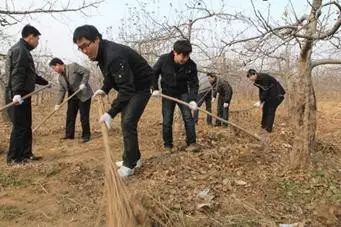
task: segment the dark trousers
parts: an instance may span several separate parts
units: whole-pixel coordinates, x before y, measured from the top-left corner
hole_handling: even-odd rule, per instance
[[[230,101],[229,102],[228,101],[229,105],[226,109],[223,105],[225,102],[222,96],[221,98],[219,94],[217,105],[217,116],[224,119],[224,120],[228,121],[229,117],[229,113]],[[222,126],[227,126],[227,124],[218,120],[216,120],[216,125],[219,126],[224,125]]]
[[[186,135],[186,141],[187,145],[189,145],[196,142],[195,124],[192,116],[191,111],[188,107],[184,105],[178,104],[174,101],[165,99],[163,97],[162,101],[162,105],[163,125],[163,134],[164,146],[167,147],[173,147],[173,143],[172,128],[175,106],[178,105],[182,114],[182,117],[185,125]],[[189,102],[189,98],[187,93],[174,97],[176,98],[186,102]]]
[[[121,114],[121,125],[123,137],[124,146],[123,159],[123,165],[129,168],[133,168],[136,166],[136,162],[140,159],[141,155],[139,148],[138,139],[137,128],[140,118],[143,113],[146,106],[151,95],[149,90],[142,91],[138,91],[129,101],[122,109]]]
[[[67,111],[66,126],[65,136],[69,138],[74,138],[75,131],[75,127],[76,119],[78,111],[79,109],[80,114],[80,118],[82,129],[82,137],[83,139],[90,138],[91,133],[90,132],[90,126],[89,119],[91,102],[91,98],[84,102],[83,102],[76,96],[75,96],[69,100],[68,103]]]
[[[27,98],[21,105],[17,105],[10,107],[10,117],[12,124],[12,129],[10,137],[10,141],[9,150],[7,157],[7,161],[15,161],[19,162],[25,160],[23,159],[29,158],[32,154],[32,128],[31,130],[32,122],[32,115],[31,98]]]
[[[274,99],[264,103],[263,108],[262,119],[261,123],[261,127],[267,131],[268,132],[272,132],[274,120],[275,118],[275,114],[277,107],[281,104],[284,99],[283,95]]]
[[[204,102],[205,104],[206,109],[208,112],[212,112],[212,106],[211,102],[212,98],[212,92],[211,91],[200,93],[198,94],[197,103],[200,108]],[[199,111],[197,110],[198,111],[194,111],[194,120],[196,124],[198,121],[199,115]],[[207,114],[206,119],[207,124],[211,125],[212,123],[212,118],[209,114],[208,116]]]

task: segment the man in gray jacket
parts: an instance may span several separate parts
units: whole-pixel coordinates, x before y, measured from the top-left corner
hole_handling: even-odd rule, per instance
[[[91,100],[93,93],[92,89],[88,83],[90,72],[85,68],[81,66],[76,63],[66,64],[59,58],[54,58],[50,61],[49,65],[54,71],[58,73],[59,91],[55,107],[55,110],[58,110],[65,96],[65,93],[68,92],[68,96],[70,96],[79,89],[82,89],[78,94],[71,98],[68,102],[66,125],[65,136],[63,139],[74,139],[75,127],[75,123],[78,109],[80,113],[80,119],[82,127],[82,140],[84,143],[90,141],[90,126],[89,119]]]
[[[211,104],[212,96],[212,84],[211,86],[208,76],[205,74],[201,73],[198,75],[199,83],[199,87],[197,101],[198,107],[199,107],[205,102],[206,109],[208,112],[212,112]],[[199,113],[199,111],[197,110],[195,111],[194,112],[194,119],[196,124],[198,123]],[[208,125],[212,125],[212,117],[209,115],[206,116],[206,121]]]

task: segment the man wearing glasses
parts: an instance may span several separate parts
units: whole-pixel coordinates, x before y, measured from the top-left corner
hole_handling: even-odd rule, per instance
[[[105,123],[109,129],[112,119],[119,113],[121,113],[121,124],[124,144],[123,161],[115,163],[119,166],[118,173],[121,177],[126,177],[134,174],[135,168],[141,166],[140,156],[141,157],[138,143],[137,126],[140,118],[144,111],[150,97],[150,91],[153,74],[152,68],[148,65],[147,61],[134,50],[126,46],[103,39],[97,28],[91,25],[84,25],[77,28],[74,32],[73,37],[73,41],[84,54],[88,56],[91,61],[97,61],[104,77],[103,85],[101,89],[97,90],[94,95],[98,95],[105,96],[113,87],[118,93],[116,98],[112,103],[111,108],[100,117],[100,122]]]

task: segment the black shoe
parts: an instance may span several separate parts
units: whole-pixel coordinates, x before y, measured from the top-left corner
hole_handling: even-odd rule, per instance
[[[42,156],[38,156],[32,155],[28,157],[27,160],[32,161],[37,161],[42,159]]]
[[[70,140],[74,139],[74,137],[64,136],[66,137],[62,137],[61,140],[66,140],[70,139]]]
[[[29,162],[28,159],[19,160],[13,159],[9,160],[7,160],[7,164],[8,166],[23,165]]]
[[[86,138],[82,138],[82,143],[86,143],[90,141],[90,138],[88,137],[84,137]]]

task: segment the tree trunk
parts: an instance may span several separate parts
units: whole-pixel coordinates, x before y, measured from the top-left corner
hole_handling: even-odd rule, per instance
[[[294,125],[293,124],[294,133],[293,148],[289,155],[290,167],[292,169],[300,168],[303,169],[310,165],[310,154],[314,151],[316,142],[316,102],[315,93],[312,81],[312,73],[311,58],[314,40],[312,39],[306,39],[303,43],[297,67],[298,67],[298,73],[292,79],[291,92],[295,94],[290,101],[291,105],[290,110],[293,117]],[[317,21],[317,11],[320,7],[322,3],[322,0],[314,0],[312,4],[312,9],[309,18],[309,25],[307,26],[305,34],[311,36],[316,33]]]
[[[294,134],[293,149],[290,154],[290,166],[292,169],[299,168],[304,168],[310,165],[310,154],[315,148],[316,120],[316,101],[315,94],[312,82],[312,69],[310,63],[311,63],[309,55],[309,60],[305,59],[300,59],[298,66],[298,74],[293,87],[295,94],[291,103],[292,105],[290,109],[293,117],[294,125],[293,124]]]

